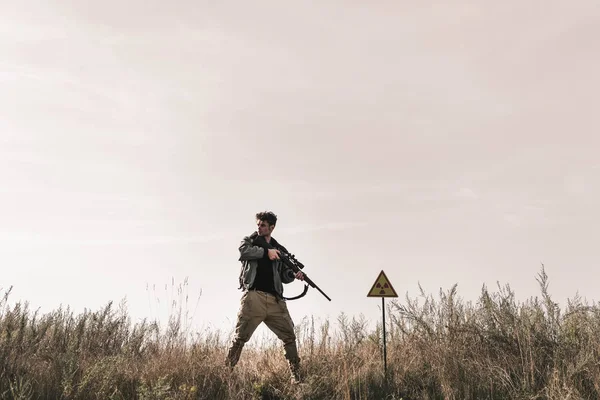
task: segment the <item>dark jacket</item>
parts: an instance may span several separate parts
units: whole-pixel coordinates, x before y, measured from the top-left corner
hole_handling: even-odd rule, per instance
[[[247,290],[252,286],[256,277],[258,265],[258,260],[263,257],[267,249],[262,246],[254,244],[254,240],[257,236],[257,231],[251,235],[243,238],[239,247],[240,256],[239,260],[242,264],[239,277],[240,289]],[[273,260],[272,263],[274,278],[274,287],[278,298],[283,300],[283,284],[287,284],[293,282],[295,278],[294,272],[289,268],[280,260]],[[270,244],[276,248],[280,247],[277,241],[272,237]]]

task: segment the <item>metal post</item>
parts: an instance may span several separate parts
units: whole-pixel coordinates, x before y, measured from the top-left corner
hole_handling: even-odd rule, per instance
[[[386,333],[385,312],[385,299],[386,298],[382,297],[382,301],[383,323],[383,347],[384,369],[384,379],[387,384],[387,359],[386,338]]]

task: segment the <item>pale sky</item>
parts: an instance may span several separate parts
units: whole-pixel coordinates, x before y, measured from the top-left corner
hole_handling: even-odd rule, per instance
[[[62,304],[79,311],[126,299],[133,319],[152,318],[170,301],[171,284],[188,281],[191,313],[201,292],[194,320],[196,326],[232,330],[239,303],[237,247],[242,237],[255,230],[254,213],[270,209],[280,216],[274,236],[304,262],[307,272],[333,300],[331,304],[314,289],[305,298],[288,303],[293,319],[299,323],[304,315],[335,319],[341,312],[380,321],[380,300],[365,297],[382,268],[403,300],[417,295],[419,282],[428,294],[458,284],[459,296],[475,301],[484,283],[494,290],[497,281],[510,284],[520,300],[540,294],[535,277],[544,262],[556,301],[579,294],[596,301],[599,262],[600,146],[600,3],[596,1],[527,2],[519,1],[442,2],[272,1],[100,1],[93,2],[0,2],[0,238],[1,288],[13,287],[12,301],[29,301],[32,308],[50,311]],[[303,284],[295,283],[286,287],[288,297],[300,293]]]

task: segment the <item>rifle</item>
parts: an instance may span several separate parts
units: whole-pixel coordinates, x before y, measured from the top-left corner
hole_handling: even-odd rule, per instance
[[[299,272],[305,267],[302,263],[296,259],[295,255],[290,253],[282,246],[276,250],[279,250],[279,256],[282,262],[295,273]],[[331,298],[328,296],[302,271],[304,276],[304,280],[307,284],[302,294],[293,298],[288,298],[287,300],[297,299],[304,296],[308,290],[308,285],[314,288],[318,290],[324,297],[331,301]],[[254,240],[254,242],[260,241],[260,245],[265,248],[272,249],[276,249],[271,244],[267,242],[262,236],[257,236]]]

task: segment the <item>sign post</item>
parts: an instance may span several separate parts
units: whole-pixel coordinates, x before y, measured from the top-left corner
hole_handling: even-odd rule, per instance
[[[382,326],[383,330],[383,349],[384,371],[384,378],[387,385],[387,360],[386,337],[385,307],[385,297],[399,297],[382,269],[375,282],[366,297],[381,297],[382,304],[383,324]]]

